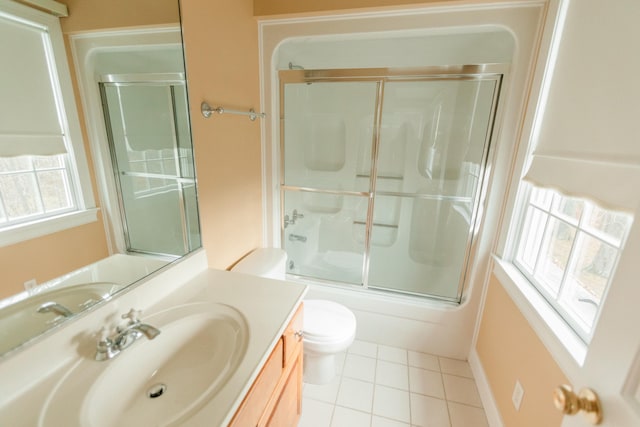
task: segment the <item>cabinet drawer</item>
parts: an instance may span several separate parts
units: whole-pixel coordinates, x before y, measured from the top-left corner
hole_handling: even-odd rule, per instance
[[[282,338],[280,339],[240,407],[230,425],[233,427],[248,427],[257,425],[281,377],[283,369],[283,350],[284,346]]]
[[[283,334],[284,348],[284,358],[283,362],[285,366],[290,363],[292,357],[295,357],[297,348],[302,345],[303,317],[303,304],[301,303],[292,319]]]

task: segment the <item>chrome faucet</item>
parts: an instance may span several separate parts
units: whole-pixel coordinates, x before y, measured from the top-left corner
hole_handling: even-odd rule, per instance
[[[284,228],[285,228],[289,225],[295,225],[297,219],[304,218],[304,214],[300,213],[298,213],[297,209],[294,209],[291,216],[287,215],[284,215],[283,224],[284,222]]]
[[[38,313],[47,313],[51,312],[64,317],[69,317],[73,316],[73,312],[72,312],[64,306],[53,301],[49,301],[42,304],[37,310]]]
[[[122,319],[129,319],[125,325],[121,325],[117,327],[115,333],[110,336],[103,336],[97,345],[95,360],[100,361],[109,360],[117,356],[123,350],[129,347],[136,341],[143,336],[149,339],[153,339],[161,333],[159,329],[147,324],[141,323],[138,317],[141,312],[137,310],[132,309],[127,313],[122,315]]]

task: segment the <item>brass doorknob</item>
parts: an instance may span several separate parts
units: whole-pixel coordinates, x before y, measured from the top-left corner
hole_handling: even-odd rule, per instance
[[[583,387],[577,395],[573,390],[571,386],[567,385],[561,385],[554,390],[553,395],[554,404],[557,409],[568,415],[573,415],[582,410],[586,419],[594,425],[600,424],[602,420],[602,407],[598,395],[591,389]]]

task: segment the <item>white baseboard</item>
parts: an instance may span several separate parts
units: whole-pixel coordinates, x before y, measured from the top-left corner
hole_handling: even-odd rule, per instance
[[[475,347],[472,347],[468,358],[468,360],[475,379],[477,388],[483,405],[488,422],[490,427],[504,427],[504,424],[492,393],[485,373]]]

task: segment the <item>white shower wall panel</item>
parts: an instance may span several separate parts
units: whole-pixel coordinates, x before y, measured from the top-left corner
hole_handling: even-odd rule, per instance
[[[432,31],[389,31],[382,34],[368,33],[360,35],[350,35],[347,39],[344,35],[312,38],[303,38],[290,40],[279,47],[275,59],[275,68],[287,70],[289,62],[308,69],[364,68],[391,67],[405,68],[438,65],[500,63],[510,63],[515,46],[513,37],[507,32],[490,28],[482,30],[476,28],[473,32],[452,34],[439,34]]]

